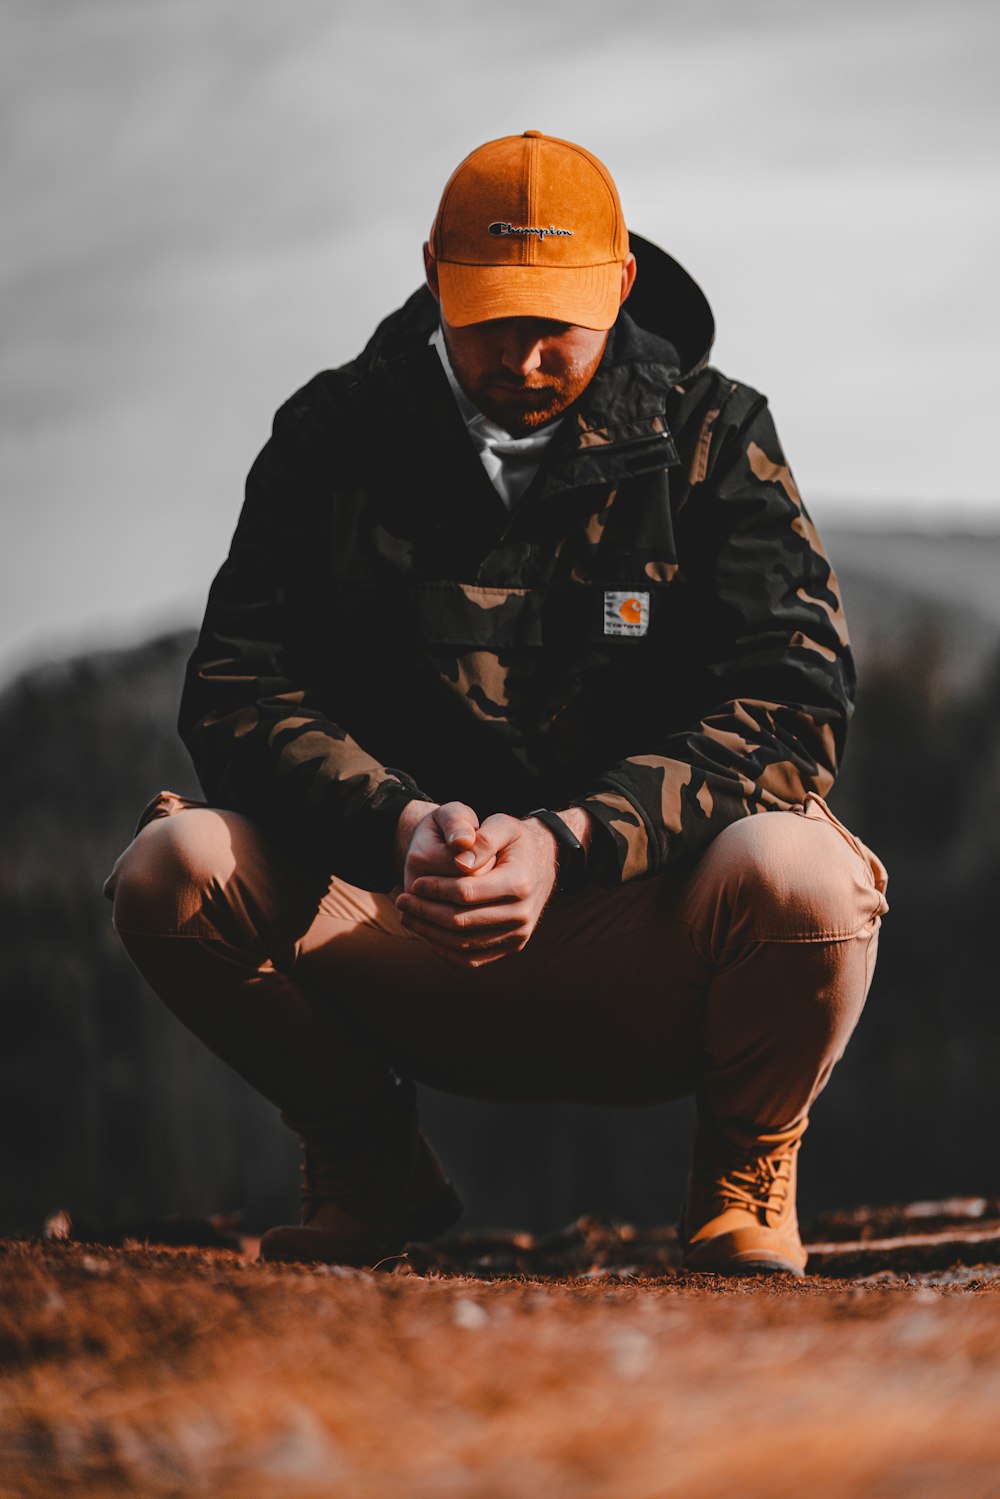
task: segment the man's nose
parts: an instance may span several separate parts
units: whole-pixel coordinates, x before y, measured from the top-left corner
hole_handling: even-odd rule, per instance
[[[501,356],[502,364],[513,373],[521,377],[526,377],[539,368],[542,361],[542,339],[535,338],[528,340],[512,340],[505,344]]]

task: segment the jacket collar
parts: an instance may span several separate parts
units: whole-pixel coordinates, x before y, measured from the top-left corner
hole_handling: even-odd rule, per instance
[[[680,462],[666,420],[666,397],[680,376],[679,359],[672,344],[639,327],[623,308],[609,337],[602,359],[591,382],[569,412],[567,424],[547,476],[546,489],[551,492],[592,483],[614,483],[637,474],[657,471]]]
[[[624,308],[610,333],[602,358],[590,384],[571,408],[545,467],[545,491],[555,492],[588,484],[615,483],[633,475],[659,471],[680,462],[666,419],[666,398],[681,374],[681,363],[674,344],[638,325]],[[416,414],[426,407],[427,396],[441,384],[439,362],[428,342],[439,315],[430,291],[424,286],[377,328],[359,363],[388,383],[394,400]]]

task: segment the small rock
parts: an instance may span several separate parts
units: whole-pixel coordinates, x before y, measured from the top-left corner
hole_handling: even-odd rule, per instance
[[[98,1259],[90,1255],[83,1255],[78,1262],[80,1268],[90,1275],[105,1276],[111,1273],[112,1265],[107,1261]]]
[[[66,1240],[71,1237],[73,1228],[71,1216],[66,1209],[59,1209],[47,1216],[43,1231],[44,1237],[51,1240]]]
[[[487,1313],[478,1303],[467,1298],[461,1298],[456,1300],[453,1306],[453,1317],[455,1324],[466,1330],[478,1330],[485,1326],[488,1321]]]
[[[621,1377],[628,1379],[640,1378],[653,1362],[655,1351],[652,1339],[636,1328],[622,1327],[615,1330],[608,1339],[610,1363],[614,1372]]]

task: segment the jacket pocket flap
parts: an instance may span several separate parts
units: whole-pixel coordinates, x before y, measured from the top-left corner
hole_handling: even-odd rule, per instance
[[[502,648],[540,646],[543,641],[543,621],[546,593],[536,589],[491,587],[453,582],[436,582],[414,586],[413,592],[414,617],[417,630],[425,642],[446,645],[462,645],[470,647]]]

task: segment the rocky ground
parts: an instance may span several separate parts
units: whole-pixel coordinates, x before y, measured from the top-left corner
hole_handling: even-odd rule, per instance
[[[404,1499],[669,1499],[757,1499],[998,1499],[1000,1488],[1000,1203],[977,1199],[837,1215],[811,1226],[814,1274],[801,1281],[692,1277],[681,1274],[673,1232],[614,1228],[587,1219],[543,1240],[511,1234],[464,1236],[437,1247],[420,1246],[376,1271],[264,1266],[226,1224],[125,1225],[98,1233],[55,1220],[49,1238],[0,1240],[0,1495],[238,1496],[242,1499]]]

